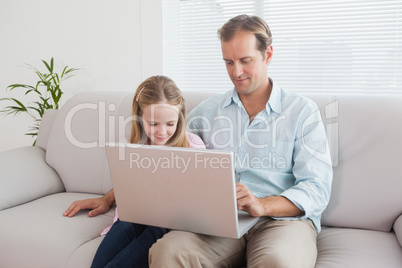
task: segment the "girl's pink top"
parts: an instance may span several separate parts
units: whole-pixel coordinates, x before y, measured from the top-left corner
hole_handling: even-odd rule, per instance
[[[189,148],[195,148],[204,149],[206,148],[204,143],[199,136],[189,132],[186,132],[186,137],[189,144]],[[106,235],[107,233],[110,229],[114,222],[116,222],[118,218],[118,216],[117,207],[115,211],[115,216],[113,222],[109,227],[105,228],[101,234],[102,235]]]

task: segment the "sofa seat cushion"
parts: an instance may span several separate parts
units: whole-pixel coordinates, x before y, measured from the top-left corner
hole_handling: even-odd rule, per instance
[[[57,194],[49,195],[25,204],[1,211],[0,216],[0,228],[2,231],[0,242],[0,267],[36,267],[47,268],[68,267],[67,265],[70,261],[74,262],[75,267],[89,267],[96,250],[101,240],[100,235],[103,229],[112,223],[114,215],[114,208],[107,213],[93,218],[88,216],[88,211],[81,211],[71,218],[64,217],[63,213],[73,201],[88,198],[99,197],[99,195],[76,193],[59,193]],[[81,257],[85,254],[85,258]],[[86,263],[78,263],[82,261]]]
[[[66,268],[88,268],[92,262],[94,256],[100,244],[104,237],[105,236],[100,236],[82,245],[75,251],[69,260],[67,264]]]
[[[318,256],[316,268],[363,267],[377,267],[398,268],[402,267],[402,249],[398,243],[395,233],[391,232],[386,232],[355,229],[333,228],[323,228],[318,237]]]

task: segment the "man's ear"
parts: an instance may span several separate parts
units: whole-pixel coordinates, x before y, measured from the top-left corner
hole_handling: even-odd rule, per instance
[[[265,61],[267,65],[271,60],[273,56],[273,47],[271,44],[266,50],[265,55],[266,57]]]

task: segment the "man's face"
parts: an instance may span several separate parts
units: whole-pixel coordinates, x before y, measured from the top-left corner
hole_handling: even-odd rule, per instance
[[[252,93],[257,90],[266,90],[268,87],[267,65],[270,61],[272,57],[272,46],[269,47],[265,53],[265,58],[257,48],[257,40],[253,33],[239,32],[229,41],[223,42],[221,45],[223,58],[225,62],[228,74],[239,94],[243,94],[247,95]]]

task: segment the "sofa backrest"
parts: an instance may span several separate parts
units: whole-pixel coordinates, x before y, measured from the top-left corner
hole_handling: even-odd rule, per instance
[[[402,192],[402,167],[399,163],[399,155],[402,148],[402,127],[399,121],[402,117],[402,96],[355,95],[349,94],[302,94],[312,99],[318,104],[327,132],[334,168],[333,186],[330,203],[323,215],[322,223],[327,226],[361,228],[376,230],[389,231],[398,215],[402,212],[401,196]],[[131,112],[133,93],[115,92],[88,92],[78,94],[69,100],[54,116],[53,123],[48,134],[40,132],[39,136],[48,136],[46,160],[59,174],[67,191],[103,194],[110,190],[112,186],[104,146],[105,142],[123,141],[129,137],[131,126],[128,122]],[[186,107],[189,112],[197,103],[218,93],[185,92]]]
[[[334,174],[331,198],[329,205],[323,214],[322,223],[329,226],[357,228],[384,231],[389,231],[397,217],[402,214],[402,166],[400,162],[400,156],[402,149],[402,96],[396,95],[343,94],[330,95],[322,94],[304,94],[316,102],[321,110],[323,121],[326,126],[327,134],[333,158]]]
[[[46,162],[56,170],[64,184],[65,188],[67,192],[81,192],[103,194],[109,191],[112,187],[104,146],[106,142],[124,141],[124,137],[128,135],[130,128],[129,124],[119,123],[119,119],[123,121],[130,117],[131,113],[131,105],[133,94],[124,92],[87,92],[78,94],[73,97],[64,104],[54,117],[46,148]]]

